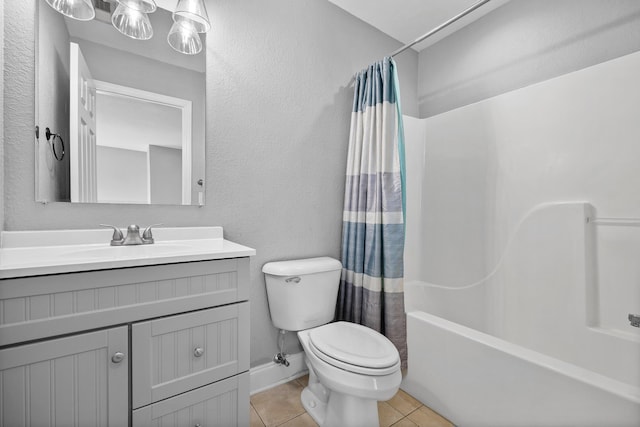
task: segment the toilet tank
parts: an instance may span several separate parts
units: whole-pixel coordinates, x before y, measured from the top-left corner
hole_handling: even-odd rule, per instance
[[[314,258],[265,263],[262,270],[265,276],[269,307],[273,324],[276,328],[292,331],[304,330],[331,322],[334,317],[342,265],[339,261],[329,257]]]

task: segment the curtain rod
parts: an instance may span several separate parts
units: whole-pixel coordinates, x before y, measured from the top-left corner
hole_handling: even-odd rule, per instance
[[[391,58],[401,53],[419,43],[453,23],[482,6],[491,0],[481,0],[452,18],[418,38],[412,42],[402,47],[390,54]]]

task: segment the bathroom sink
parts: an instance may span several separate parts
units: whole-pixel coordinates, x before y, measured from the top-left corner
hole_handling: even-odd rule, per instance
[[[255,255],[255,250],[224,239],[221,227],[177,227],[154,229],[155,244],[120,246],[110,246],[111,230],[59,230],[2,232],[0,252],[0,279],[5,278],[129,267],[184,262],[202,261],[227,258],[234,258]]]
[[[62,251],[60,256],[75,257],[82,259],[90,258],[105,259],[138,258],[164,256],[191,252],[198,249],[195,245],[164,243],[155,243],[157,244],[145,245],[117,246],[104,245],[99,247],[87,248],[80,250],[74,250],[67,252]]]

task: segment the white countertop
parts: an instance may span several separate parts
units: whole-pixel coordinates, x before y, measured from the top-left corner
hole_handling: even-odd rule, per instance
[[[128,246],[109,246],[113,231],[109,229],[87,230],[58,230],[2,232],[0,247],[0,279],[118,268],[155,265],[182,262],[210,260],[251,256],[255,255],[256,250],[224,239],[222,227],[177,227],[175,228],[153,228],[155,244]],[[125,235],[127,227],[120,227]]]

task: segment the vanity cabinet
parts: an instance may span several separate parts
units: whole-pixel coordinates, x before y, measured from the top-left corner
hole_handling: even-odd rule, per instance
[[[100,331],[44,341],[0,350],[0,388],[2,395],[0,422],[3,426],[126,426],[128,422],[128,343],[128,328],[123,326]]]
[[[211,426],[249,426],[249,418],[244,413],[248,411],[249,403],[249,373],[246,372],[237,376],[226,379],[133,411],[132,427],[156,427]]]
[[[129,426],[173,425],[228,426],[249,425],[249,257],[236,258],[4,279],[0,280],[0,426]]]
[[[245,337],[249,336],[249,309],[248,302],[236,304],[132,324],[132,370],[133,408],[135,409],[234,375],[249,364],[249,353]]]

